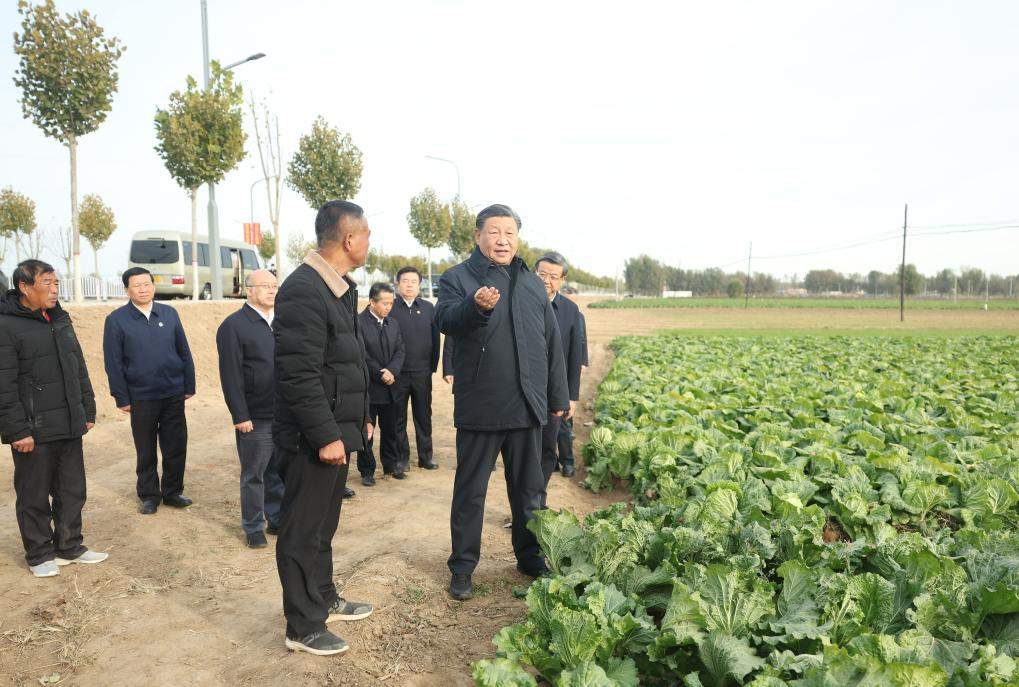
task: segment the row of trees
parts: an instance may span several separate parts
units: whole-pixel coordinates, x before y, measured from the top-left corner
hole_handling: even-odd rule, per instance
[[[861,273],[846,274],[830,269],[811,270],[801,279],[796,274],[780,279],[766,273],[754,272],[748,281],[746,273],[734,272],[727,273],[720,269],[685,270],[667,265],[647,255],[626,260],[624,273],[627,289],[634,294],[656,296],[665,291],[690,291],[696,296],[719,296],[742,297],[747,289],[753,295],[779,295],[804,292],[815,295],[846,294],[881,296],[898,294],[900,285],[900,267],[889,273],[873,270],[865,275]],[[947,268],[928,276],[921,274],[914,264],[905,264],[905,294],[912,296],[973,296],[986,294],[990,296],[1009,297],[1015,295],[1019,275],[1004,276],[986,273],[978,268],[964,267],[957,271]]]
[[[36,205],[32,199],[15,191],[10,186],[0,190],[0,236],[3,240],[3,245],[0,249],[0,263],[6,255],[8,241],[14,244],[16,260],[20,262],[23,254],[27,257],[40,257],[43,244],[42,232],[38,230],[35,213]],[[89,194],[84,197],[78,212],[79,232],[92,247],[94,255],[95,275],[99,275],[98,254],[117,227],[113,211],[97,195]],[[77,246],[74,242],[74,233],[69,233],[70,249],[65,257],[70,263],[67,268],[72,268]],[[61,236],[61,254],[65,246]]]

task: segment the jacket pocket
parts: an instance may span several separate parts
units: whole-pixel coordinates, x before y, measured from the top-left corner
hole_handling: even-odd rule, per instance
[[[479,356],[478,361],[475,367],[473,378],[473,382],[477,383],[479,376],[484,360],[486,350],[486,346],[482,345]]]
[[[333,385],[334,387],[332,396],[330,400],[330,409],[335,412],[340,406],[342,398],[342,394],[340,390],[340,376],[336,375],[333,380]]]

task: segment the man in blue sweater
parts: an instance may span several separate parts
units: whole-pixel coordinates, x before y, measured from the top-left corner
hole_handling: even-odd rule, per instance
[[[153,301],[154,287],[151,272],[135,266],[121,276],[131,302],[110,313],[106,320],[104,331],[104,359],[111,393],[121,411],[130,414],[131,426],[137,457],[137,494],[141,502],[140,513],[154,514],[161,502],[179,508],[190,506],[192,501],[182,495],[186,459],[187,437],[184,402],[195,394],[195,368],[180,318],[174,308]],[[161,484],[157,468],[157,439],[163,458],[163,474]]]

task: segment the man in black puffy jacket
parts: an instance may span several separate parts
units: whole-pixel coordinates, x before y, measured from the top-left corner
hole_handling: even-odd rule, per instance
[[[58,304],[59,283],[53,267],[39,260],[25,260],[13,272],[13,286],[0,301],[0,439],[12,446],[17,518],[29,568],[37,578],[58,575],[60,566],[72,563],[97,563],[106,559],[108,554],[89,551],[83,544],[81,514],[86,498],[82,437],[95,425],[95,400],[82,352],[68,315]]]
[[[472,596],[471,576],[479,561],[485,498],[488,482],[497,456],[502,453],[512,516],[512,542],[519,572],[536,578],[548,571],[534,534],[526,528],[534,510],[541,508],[544,484],[540,461],[541,431],[551,414],[558,417],[570,408],[563,352],[556,317],[542,283],[516,255],[520,222],[514,210],[504,205],[493,205],[481,211],[476,217],[476,248],[467,260],[444,273],[435,315],[441,333],[456,338],[453,350],[454,422],[456,429],[457,463],[451,511],[452,552],[447,563],[452,574],[449,592],[454,599],[465,600]]]
[[[276,391],[273,429],[284,493],[276,559],[283,592],[283,609],[287,621],[285,647],[318,655],[334,655],[348,650],[347,642],[328,631],[325,624],[337,620],[359,620],[371,614],[372,605],[346,601],[338,596],[332,576],[332,540],[338,525],[350,454],[363,449],[374,429],[369,422],[368,383],[363,346],[358,333],[356,284],[346,274],[365,263],[370,232],[361,207],[345,201],[332,201],[320,207],[316,220],[317,247],[282,284],[276,299],[273,326],[275,334]]]

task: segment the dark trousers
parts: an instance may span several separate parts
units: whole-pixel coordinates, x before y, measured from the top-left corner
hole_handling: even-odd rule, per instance
[[[452,551],[447,564],[452,573],[472,574],[480,559],[481,539],[488,482],[498,454],[502,454],[512,518],[512,544],[517,561],[528,570],[539,569],[545,565],[536,537],[525,527],[535,511],[541,507],[542,475],[539,459],[541,427],[502,431],[475,431],[458,429],[456,437],[457,461],[450,518]]]
[[[413,421],[415,429],[417,455],[419,463],[431,462],[433,458],[432,427],[432,375],[430,371],[420,371],[416,372],[401,372],[395,383],[400,400],[396,404],[396,414],[394,418],[400,450],[400,455],[405,467],[409,466],[410,457],[409,438],[406,430],[408,410],[408,401],[411,405]]]
[[[277,566],[283,592],[283,608],[287,623],[287,636],[294,638],[324,630],[329,608],[337,596],[332,574],[332,540],[338,525],[349,463],[339,466],[326,464],[315,455],[278,449],[280,473],[285,486],[280,527],[276,550]]]
[[[541,508],[547,508],[547,488],[552,475],[557,468],[558,460],[557,456],[559,429],[562,417],[550,413],[546,425],[542,428],[541,443],[541,469],[543,476],[543,487],[541,493]]]
[[[140,499],[156,501],[182,493],[187,449],[187,426],[185,416],[185,404],[183,396],[157,400],[131,401],[130,421],[137,457],[137,494]],[[157,467],[157,441],[162,457],[163,476],[161,485]]]
[[[75,559],[87,550],[83,545],[81,512],[86,500],[86,485],[81,438],[36,444],[32,453],[13,452],[14,468],[13,482],[16,495],[15,511],[28,565],[33,566],[51,560],[58,556],[67,559]]]
[[[376,437],[380,437],[380,460],[385,474],[392,474],[401,466],[400,450],[396,430],[395,418],[398,402],[388,404],[373,404],[369,405],[370,421],[374,426],[373,437],[367,444],[364,450],[357,452],[357,469],[362,476],[373,475],[376,469],[376,461],[373,450]]]
[[[275,449],[271,431],[272,419],[252,420],[253,430],[246,433],[236,432],[236,440],[241,469],[240,474],[240,499],[242,526],[245,533],[250,534],[263,531],[266,520],[270,525],[278,526],[283,495],[283,484],[279,476]]]
[[[573,438],[573,417],[561,420],[557,439],[558,445],[558,460],[560,465],[574,465]]]

